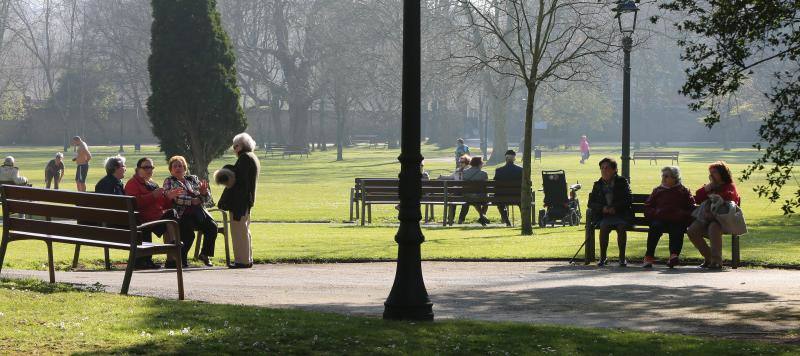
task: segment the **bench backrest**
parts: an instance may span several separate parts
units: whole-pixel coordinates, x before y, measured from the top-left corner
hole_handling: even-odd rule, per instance
[[[664,157],[675,157],[679,156],[679,151],[634,151],[634,157],[638,158],[659,157],[659,158]]]
[[[6,185],[0,187],[3,193],[2,200],[4,234],[10,231],[60,236],[109,242],[135,244],[139,243],[140,238],[137,233],[137,221],[136,202],[134,197],[91,193],[75,192]],[[52,219],[78,220],[80,224],[75,224],[70,221],[52,221]],[[33,216],[44,217],[44,220],[37,219]],[[13,217],[12,214],[21,214]]]
[[[640,226],[649,226],[650,223],[649,220],[644,217],[645,206],[644,205],[645,201],[649,198],[649,194],[632,194],[632,209],[634,216],[633,225]]]
[[[507,181],[464,181],[442,180],[423,180],[421,202],[443,202],[446,194],[448,202],[458,202],[462,201],[477,202],[491,202],[509,204],[520,204],[521,186],[519,182]],[[355,178],[356,190],[359,194],[363,194],[363,199],[372,202],[394,202],[399,201],[399,179],[361,178]]]

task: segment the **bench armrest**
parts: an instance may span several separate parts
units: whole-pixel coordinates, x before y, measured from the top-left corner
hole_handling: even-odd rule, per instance
[[[163,219],[165,220],[158,220],[145,223],[137,226],[137,230],[140,231],[147,228],[158,225],[166,225],[165,242],[170,241],[169,243],[173,243],[180,244],[180,240],[179,227],[177,222],[173,220]]]
[[[223,221],[226,222],[228,221],[228,212],[225,210],[224,210],[217,208],[214,208],[206,210],[210,213],[215,212],[220,212],[223,218]]]

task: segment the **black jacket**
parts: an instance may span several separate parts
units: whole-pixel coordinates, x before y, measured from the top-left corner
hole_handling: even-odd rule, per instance
[[[125,195],[124,188],[122,181],[118,179],[112,175],[106,175],[96,184],[95,188],[95,192],[98,193],[118,195]]]
[[[521,182],[523,174],[523,168],[511,163],[506,163],[505,165],[500,167],[496,168],[495,173],[494,180],[501,181],[519,181]]]
[[[225,166],[235,172],[235,182],[233,186],[224,190],[218,204],[222,208],[231,212],[235,220],[239,220],[248,213],[255,203],[257,178],[259,174],[260,166],[257,156],[251,152],[241,152],[234,166]]]
[[[633,221],[632,200],[631,190],[628,181],[624,178],[620,176],[615,177],[613,192],[614,197],[611,205],[616,211],[615,215],[619,216],[630,223]],[[599,222],[603,217],[602,209],[607,205],[605,196],[603,192],[603,185],[602,178],[597,181],[594,184],[588,200],[588,206],[591,210],[592,215],[591,220],[595,223]]]

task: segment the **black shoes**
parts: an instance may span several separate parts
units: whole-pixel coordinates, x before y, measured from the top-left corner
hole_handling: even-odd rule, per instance
[[[135,270],[141,270],[160,269],[162,265],[154,263],[153,261],[148,259],[149,260],[145,260],[137,261],[134,266]]]
[[[608,259],[606,258],[601,258],[597,265],[599,267],[603,267],[607,265],[608,263]]]
[[[199,260],[203,262],[204,265],[208,267],[212,267],[213,265],[208,256],[201,254],[198,257]]]
[[[228,265],[228,268],[233,269],[241,269],[252,268],[253,264],[252,263],[246,264],[238,263],[235,263]]]
[[[169,260],[165,262],[164,268],[175,268],[177,267],[175,261],[173,260]],[[182,265],[183,268],[188,268],[189,266],[188,262],[183,262]]]

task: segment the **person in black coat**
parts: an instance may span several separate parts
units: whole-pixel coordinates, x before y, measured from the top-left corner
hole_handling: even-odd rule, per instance
[[[494,179],[496,181],[515,182],[521,185],[523,170],[522,168],[514,164],[516,153],[512,149],[505,152],[505,157],[506,165],[496,168]],[[501,216],[501,220],[508,226],[511,226],[508,216],[508,207],[504,204],[496,204]]]
[[[626,229],[632,225],[633,218],[631,189],[626,178],[618,176],[616,160],[607,157],[600,160],[601,179],[595,182],[588,201],[588,207],[591,211],[591,220],[600,230],[600,260],[597,266],[605,266],[608,262],[606,255],[609,242],[609,237],[612,230],[616,231],[619,250],[619,265],[622,267],[626,266],[625,251],[627,238]]]
[[[253,150],[256,144],[252,137],[246,133],[242,133],[235,136],[233,140],[233,148],[239,158],[234,165],[227,165],[221,170],[215,173],[215,181],[226,186],[218,204],[221,209],[229,211],[232,218],[230,225],[235,262],[229,268],[251,268],[253,263],[251,241],[251,235],[249,230],[250,216],[250,210],[254,205],[256,197],[256,188],[260,167],[259,161]]]
[[[124,186],[121,180],[123,178],[126,171],[125,161],[125,157],[119,156],[106,158],[105,164],[105,168],[107,175],[98,182],[95,187],[95,192],[98,193],[118,195],[125,195]]]

